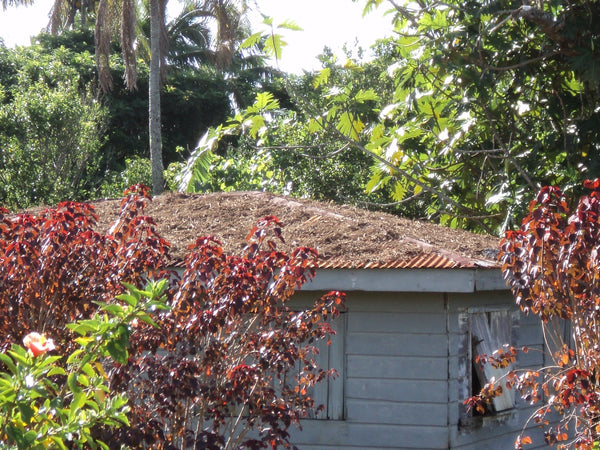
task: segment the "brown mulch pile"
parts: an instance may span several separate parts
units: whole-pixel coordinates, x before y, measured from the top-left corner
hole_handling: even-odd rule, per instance
[[[181,259],[189,245],[201,236],[214,235],[222,241],[226,251],[238,253],[245,243],[245,237],[258,220],[266,216],[275,215],[284,224],[283,235],[287,242],[277,247],[286,251],[298,246],[308,246],[317,249],[322,260],[342,259],[354,263],[385,263],[391,261],[406,260],[420,254],[440,251],[468,258],[491,260],[498,246],[498,238],[461,231],[423,222],[409,220],[385,213],[368,211],[353,207],[280,196],[262,192],[232,192],[189,195],[170,193],[155,197],[144,213],[157,221],[157,231],[172,244],[172,256],[176,259]],[[91,202],[100,218],[99,231],[104,233],[118,214],[120,203],[119,199]]]

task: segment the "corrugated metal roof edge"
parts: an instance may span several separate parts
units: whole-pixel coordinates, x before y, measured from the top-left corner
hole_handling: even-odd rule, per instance
[[[340,257],[327,260],[323,260],[319,261],[319,268],[322,269],[445,269],[468,268],[499,268],[499,266],[495,261],[480,259],[469,258],[461,255],[446,255],[438,253],[429,253],[427,254],[421,254],[409,259],[400,259],[383,262],[367,261],[350,261]],[[184,262],[180,260],[172,260],[169,264],[171,267],[184,268]]]

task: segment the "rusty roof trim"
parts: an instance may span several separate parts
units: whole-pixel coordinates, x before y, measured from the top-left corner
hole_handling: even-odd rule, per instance
[[[354,263],[340,258],[336,258],[329,260],[321,261],[319,265],[320,269],[442,269],[465,268],[488,267],[491,261],[478,261],[474,260],[470,261],[463,257],[458,261],[441,254],[435,253],[421,254],[408,259],[402,259],[383,262],[358,262]]]
[[[372,261],[362,262],[354,262],[341,257],[324,260],[319,261],[319,269],[421,269],[444,269],[467,268],[492,268],[497,267],[496,263],[492,261],[473,259],[471,260],[462,256],[460,258],[454,259],[446,255],[435,253],[427,254],[423,253],[408,259],[400,259],[383,262]],[[179,259],[172,259],[169,265],[175,268],[185,268],[184,261]]]

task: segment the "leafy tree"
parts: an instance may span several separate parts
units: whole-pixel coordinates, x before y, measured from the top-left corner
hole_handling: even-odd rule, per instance
[[[236,46],[248,36],[249,25],[246,14],[248,9],[248,5],[246,0],[202,0],[197,2],[198,14],[214,24],[217,28],[213,42],[211,43],[213,63],[218,70],[227,71],[233,63],[235,53],[240,50]]]
[[[164,189],[161,123],[161,84],[165,77],[166,39],[167,33],[165,21],[167,0],[148,0],[149,7],[150,35],[149,98],[149,118],[150,158],[152,162],[153,191],[155,195],[162,193]],[[96,24],[96,52],[101,90],[108,91],[112,82],[109,69],[109,58],[111,31],[115,25],[119,24],[124,65],[126,86],[131,89],[136,85],[137,72],[134,48],[135,24],[135,5],[132,0],[122,0],[113,4],[109,1],[101,0],[98,6]],[[245,8],[245,2],[241,2],[242,8],[237,9],[232,1],[208,0],[196,6],[202,11],[201,15],[214,18],[217,26],[215,61],[217,68],[227,67],[231,61],[236,32]]]
[[[101,155],[100,151],[106,118],[106,111],[94,98],[74,67],[69,64],[73,55],[63,49],[51,56],[41,54],[34,49],[13,51],[0,48],[0,67],[7,68],[0,86],[0,203],[7,206],[22,208],[39,203],[56,203],[67,198],[87,199],[95,189],[95,181],[101,172]]]
[[[486,385],[480,394],[466,402],[472,407],[481,408],[505,388],[517,390],[528,403],[539,405],[531,420],[547,428],[545,432],[546,443],[585,449],[595,448],[600,440],[600,375],[598,371],[600,335],[597,319],[599,300],[598,289],[600,226],[600,178],[583,184],[590,191],[581,197],[573,211],[569,206],[570,200],[557,187],[544,187],[532,202],[519,230],[507,232],[501,244],[499,257],[504,275],[522,311],[539,316],[547,345],[546,351],[552,360],[551,364],[538,370],[511,370],[505,378]],[[503,367],[514,361],[518,350],[528,352],[527,348],[520,349],[506,348],[483,358],[483,362]],[[550,412],[558,411],[562,419],[557,425],[551,425]],[[532,440],[522,434],[517,441],[518,448]],[[577,426],[571,426],[574,418]]]
[[[125,82],[128,89],[135,89],[137,78],[136,58],[134,46],[135,42],[136,6],[134,0],[122,0],[115,2],[111,0],[100,0],[97,6],[95,32],[96,56],[100,87],[102,91],[106,92],[111,89],[112,79],[110,69],[109,60],[111,41],[117,30],[120,32],[122,55],[125,67]],[[151,34],[151,59],[149,75],[149,142],[153,173],[153,188],[156,195],[164,191],[162,151],[160,105],[160,69],[163,56],[161,49],[161,36],[164,28],[166,0],[150,0]],[[19,0],[12,2],[2,0],[4,10],[9,5],[25,5],[31,2],[24,0]],[[62,7],[62,2],[58,0],[54,6],[54,14],[58,15]],[[73,16],[76,6],[72,5],[69,9],[68,16]],[[66,26],[70,25],[68,20]]]
[[[186,67],[197,67],[207,62],[210,51],[211,31],[209,26],[196,2],[188,0],[184,4],[179,13],[170,21],[166,25],[165,30],[167,43],[165,57],[167,65],[181,68]],[[138,16],[138,26],[140,27],[143,39],[140,39],[140,45],[138,50],[147,62],[150,58],[148,44],[150,36],[150,18],[148,1],[143,1]]]
[[[402,212],[420,212],[428,218],[450,225],[496,231],[508,228],[540,186],[554,181],[574,190],[584,177],[596,174],[600,168],[596,149],[598,122],[597,20],[598,8],[596,2],[543,2],[538,5],[524,5],[507,2],[405,2],[370,0],[364,2],[366,11],[388,5],[395,36],[378,43],[375,62],[363,64],[326,65],[312,80],[312,96],[288,84],[297,120],[306,122],[309,132],[346,144],[374,161],[366,191],[389,195]],[[251,36],[248,42],[267,38],[265,49],[278,56],[283,47],[279,29],[270,22],[266,33]],[[379,68],[379,73],[366,78],[368,85],[351,74]]]
[[[324,75],[306,74],[300,77],[290,77],[280,91],[274,83],[272,90],[258,95],[254,104],[229,119],[226,123],[209,133],[211,139],[202,139],[187,164],[181,177],[181,189],[189,191],[258,189],[298,196],[309,197],[347,203],[356,203],[362,206],[377,207],[386,201],[387,188],[381,188],[377,193],[366,195],[365,184],[371,173],[372,159],[340,138],[311,125],[310,114],[292,102],[285,89],[289,89],[310,103],[312,110],[325,109],[329,100],[328,96],[315,95],[315,86],[322,82]],[[324,54],[323,63],[327,68],[327,76],[346,86],[348,92],[362,90],[368,93],[369,86],[377,82],[382,67],[374,63],[363,67],[347,64],[352,70],[340,69],[331,60],[331,55]],[[392,96],[392,87],[380,83],[381,96]],[[372,101],[366,99],[361,109],[368,111],[373,108]]]
[[[77,94],[102,112],[102,118],[98,117],[94,120],[98,129],[94,136],[88,135],[87,148],[97,147],[92,166],[83,172],[82,188],[72,194],[60,194],[64,189],[55,186],[60,179],[50,175],[52,171],[46,170],[48,186],[43,187],[44,192],[54,191],[58,193],[40,195],[41,183],[36,187],[37,195],[33,195],[31,180],[41,168],[33,168],[29,178],[25,173],[25,163],[5,164],[4,180],[12,179],[13,183],[4,185],[4,190],[12,192],[11,201],[0,199],[7,206],[56,203],[66,198],[88,199],[106,195],[108,191],[101,187],[127,169],[127,160],[133,161],[148,157],[148,124],[147,120],[148,100],[144,91],[148,78],[147,65],[142,61],[138,66],[138,90],[128,91],[123,82],[124,66],[118,54],[112,56],[113,89],[98,100],[94,99],[97,86],[95,71],[93,35],[89,30],[62,32],[59,36],[42,33],[36,37],[37,44],[28,47],[0,48],[0,83],[3,93],[0,107],[6,112],[15,108],[15,97],[23,99],[22,106],[28,103],[26,95],[33,95],[31,102],[40,95],[33,90],[26,87],[36,83],[46,83],[51,94],[69,84],[72,96]],[[222,75],[210,70],[181,68],[172,71],[162,91],[164,158],[167,164],[182,160],[196,144],[206,127],[222,122],[230,112],[227,84]],[[73,115],[74,122],[62,126],[66,135],[62,142],[71,142],[88,128],[79,125],[86,115],[77,109],[82,100],[73,98],[71,111],[65,112],[63,120]],[[23,122],[18,127],[12,115],[8,115],[0,132],[0,139],[11,140],[14,136],[17,128],[26,126]],[[28,127],[37,129],[52,128],[42,115],[30,116]],[[148,180],[141,178],[130,184],[120,183],[117,189],[111,191],[113,196],[119,196],[127,186]],[[65,152],[74,151],[76,148],[67,148]],[[71,181],[77,177],[67,177]]]
[[[430,2],[403,4],[390,1],[398,38],[391,40],[397,61],[389,67],[397,87],[393,102],[382,106],[381,112],[385,119],[379,125],[363,128],[371,142],[364,147],[382,159],[374,177],[393,181],[401,193],[429,193],[432,203],[430,214],[446,223],[451,218],[471,220],[481,216],[480,224],[507,229],[515,215],[522,211],[534,192],[542,185],[557,182],[571,188],[598,170],[596,146],[598,85],[596,38],[598,6],[596,2],[554,2],[524,5],[507,2],[481,3],[447,2],[438,9]],[[367,10],[385,2],[379,0],[366,1]]]
[[[183,5],[178,14],[166,24],[164,32],[167,43],[163,50],[166,64],[181,67],[190,67],[209,66],[223,72],[232,72],[231,67],[236,65],[236,59],[244,58],[239,44],[244,41],[249,34],[250,26],[247,15],[249,8],[246,1],[216,0],[205,0],[199,1],[187,0]],[[149,1],[142,2],[139,14],[139,26],[142,33],[139,52],[148,61],[150,56],[148,46],[150,31],[150,24]],[[252,64],[263,65],[261,58],[256,58]],[[250,56],[254,50],[249,48]]]

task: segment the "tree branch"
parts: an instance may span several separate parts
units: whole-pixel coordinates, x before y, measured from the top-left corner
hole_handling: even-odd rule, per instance
[[[524,5],[512,12],[512,17],[517,18],[522,18],[539,26],[546,35],[561,46],[562,46],[568,41],[561,33],[561,32],[565,25],[564,21],[555,21],[552,15],[529,5]]]
[[[257,146],[249,142],[248,141],[248,145],[255,150],[262,149],[285,150],[289,150],[293,151],[298,155],[307,158],[317,160],[325,160],[330,158],[344,151],[349,148],[349,144],[346,144],[342,147],[338,149],[328,153],[324,155],[310,155],[305,153],[301,153],[296,150],[308,148],[316,148],[318,149],[323,147],[323,145],[294,145],[288,146],[284,145],[278,146]]]

